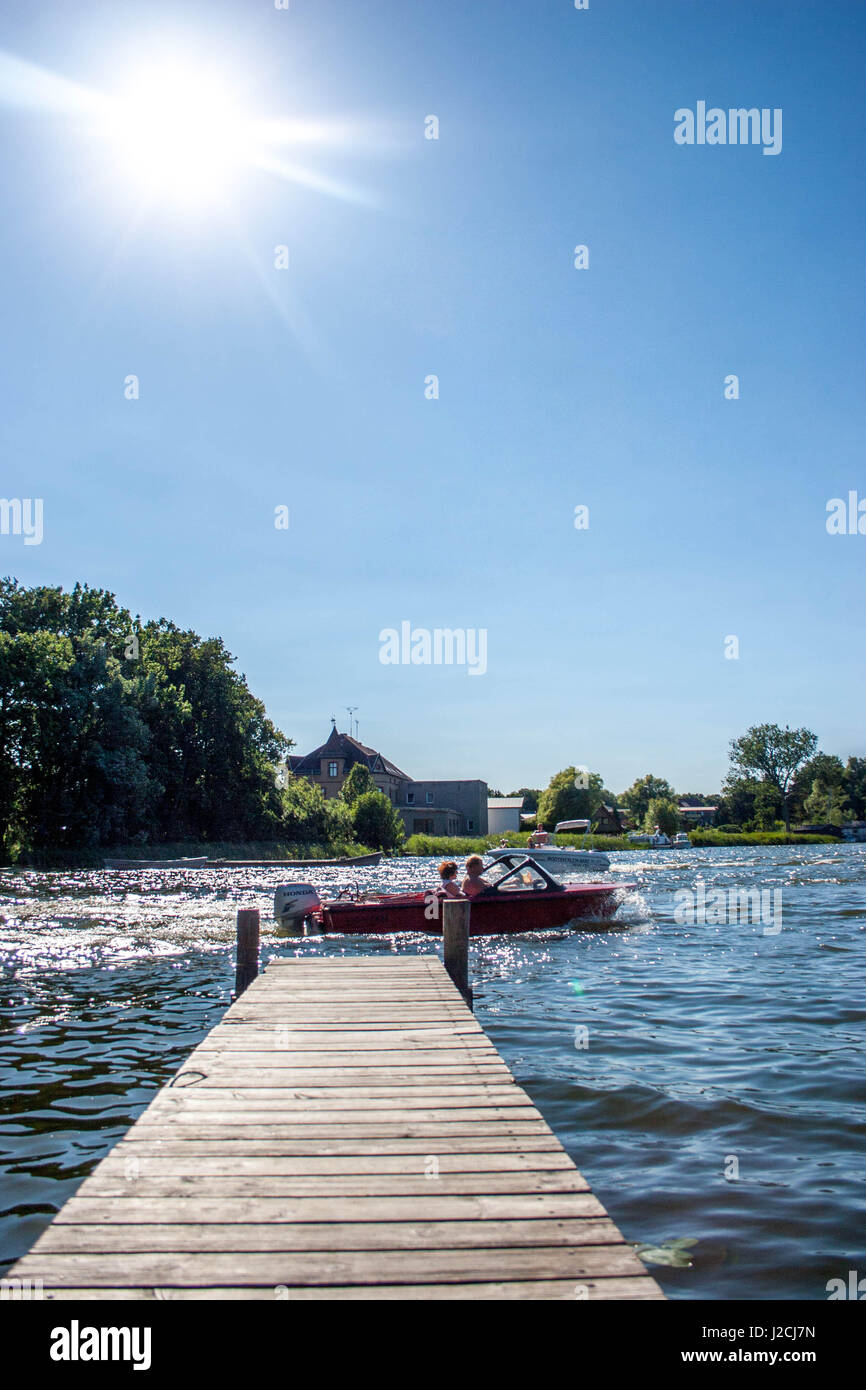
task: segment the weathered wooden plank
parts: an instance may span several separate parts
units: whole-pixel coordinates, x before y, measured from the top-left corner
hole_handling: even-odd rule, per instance
[[[356,1112],[369,1102],[374,1110],[447,1109],[475,1108],[490,1105],[515,1109],[527,1109],[526,1095],[519,1087],[496,1085],[485,1087],[476,1081],[474,1085],[452,1086],[417,1086],[409,1093],[405,1087],[364,1087],[302,1088],[252,1086],[241,1083],[222,1086],[216,1083],[188,1093],[187,1106],[196,1112],[238,1104],[254,1109],[276,1105],[281,1109],[293,1111],[302,1106],[306,1113],[333,1111]]]
[[[375,1099],[378,1108],[394,1105],[409,1109],[423,1107],[434,1101],[437,1108],[461,1107],[489,1103],[507,1106],[526,1106],[526,1095],[515,1083],[505,1084],[498,1080],[487,1084],[473,1073],[458,1084],[451,1082],[421,1081],[412,1088],[402,1085],[365,1085],[351,1086],[311,1084],[279,1085],[279,1072],[271,1074],[272,1080],[242,1076],[218,1076],[203,1078],[199,1086],[187,1088],[191,1104],[196,1096],[195,1104],[220,1103],[224,1095],[255,1105],[259,1101],[284,1100],[287,1106],[295,1101],[304,1102],[307,1109],[352,1109],[362,1102]]]
[[[432,1191],[443,1196],[588,1192],[588,1185],[575,1168],[537,1171],[522,1167],[509,1171],[441,1172],[433,1179],[419,1169],[411,1173],[298,1175],[215,1174],[193,1171],[183,1174],[162,1171],[157,1177],[146,1170],[136,1177],[127,1176],[122,1168],[104,1171],[86,1180],[72,1200],[87,1196],[99,1200],[116,1197],[167,1198],[209,1195],[234,1210],[236,1198],[301,1198],[382,1197],[427,1199]]]
[[[605,1245],[617,1244],[620,1235],[610,1219],[604,1218],[514,1219],[350,1222],[189,1223],[173,1225],[166,1223],[52,1224],[33,1248],[32,1256],[99,1253],[209,1253],[328,1252],[332,1254],[355,1251],[440,1250]]]
[[[409,1112],[399,1106],[385,1107],[371,1102],[369,1107],[305,1109],[301,1101],[294,1106],[287,1100],[257,1103],[254,1109],[249,1101],[239,1100],[233,1104],[229,1099],[217,1099],[211,1105],[177,1106],[166,1099],[152,1106],[134,1126],[136,1130],[153,1125],[228,1125],[243,1130],[251,1127],[268,1128],[274,1125],[328,1127],[351,1126],[358,1135],[365,1129],[397,1125],[442,1125],[446,1133],[451,1132],[450,1126],[459,1126],[464,1132],[484,1132],[465,1128],[476,1122],[488,1124],[504,1121],[511,1131],[517,1126],[547,1127],[533,1106],[525,1105],[500,1106],[493,1102],[486,1104],[480,1102],[474,1107],[415,1108]]]
[[[212,1284],[323,1285],[501,1280],[505,1268],[513,1279],[548,1278],[579,1278],[596,1275],[641,1275],[645,1270],[630,1247],[622,1245],[502,1247],[466,1249],[381,1250],[373,1258],[370,1251],[247,1252],[51,1253],[30,1253],[15,1268],[16,1277],[42,1278],[49,1288],[72,1284],[102,1287],[145,1284],[206,1286]]]
[[[408,1080],[415,1076],[452,1073],[513,1078],[503,1062],[494,1060],[473,1061],[460,1052],[444,1058],[441,1053],[430,1059],[417,1054],[403,1063],[371,1062],[369,1058],[357,1059],[357,1066],[352,1065],[352,1057],[344,1058],[340,1064],[324,1063],[311,1054],[303,1057],[271,1051],[244,1053],[220,1052],[192,1054],[193,1065],[181,1075],[187,1078],[192,1070],[206,1075],[216,1073],[218,1069],[249,1068],[255,1072],[279,1066],[282,1056],[287,1067],[294,1075],[342,1078],[342,1085],[369,1077],[391,1076]]]
[[[455,1048],[424,1048],[382,1051],[347,1052],[343,1053],[331,1051],[304,1054],[304,1061],[311,1071],[326,1068],[344,1067],[349,1070],[364,1066],[410,1066],[415,1059],[432,1065],[439,1063],[466,1063],[473,1055],[470,1049]],[[255,1049],[238,1048],[231,1052],[232,1061],[242,1065],[248,1056],[252,1058],[250,1065],[259,1065],[273,1058],[275,1052],[261,1049],[260,1045]],[[491,1065],[496,1066],[495,1054],[474,1050],[480,1065],[484,1065],[486,1057],[491,1059]]]
[[[461,1123],[412,1123],[407,1119],[402,1122],[347,1126],[319,1124],[297,1126],[290,1123],[278,1124],[260,1124],[255,1131],[260,1136],[278,1138],[307,1137],[321,1139],[340,1139],[348,1133],[359,1139],[416,1138],[425,1140],[435,1150],[437,1140],[455,1137],[496,1137],[502,1135],[517,1138],[546,1134],[546,1126],[542,1120],[518,1122],[506,1125],[501,1121],[480,1121]],[[238,1139],[238,1127],[230,1123],[211,1124],[198,1119],[190,1129],[200,1138],[230,1141]],[[175,1119],[166,1125],[139,1121],[135,1129],[140,1138],[178,1137],[180,1128],[179,1121]]]
[[[484,1172],[565,1169],[573,1167],[566,1154],[553,1143],[534,1151],[521,1144],[507,1147],[508,1139],[496,1140],[497,1148],[482,1152],[480,1138],[468,1153],[455,1148],[457,1141],[427,1148],[426,1153],[419,1146],[404,1151],[330,1154],[319,1156],[247,1156],[242,1153],[208,1157],[196,1155],[188,1159],[175,1155],[137,1158],[141,1171],[153,1174],[209,1174],[231,1176],[243,1174],[299,1175],[424,1173],[424,1162],[418,1160],[428,1155],[436,1158],[440,1172]],[[111,1161],[122,1168],[125,1158],[114,1159],[112,1154]]]
[[[225,1083],[243,1086],[263,1086],[341,1087],[345,1090],[355,1090],[362,1086],[380,1086],[405,1087],[444,1083],[460,1086],[508,1086],[515,1083],[512,1074],[503,1066],[482,1065],[474,1066],[469,1063],[419,1063],[415,1066],[356,1066],[350,1074],[341,1066],[304,1069],[302,1058],[286,1059],[285,1066],[279,1065],[278,1055],[256,1067],[246,1058],[235,1067],[234,1057],[223,1063],[200,1062],[198,1067],[177,1074],[171,1090],[179,1090],[183,1087],[220,1086]],[[275,1079],[262,1081],[260,1077],[271,1077]]]
[[[330,1222],[376,1223],[442,1221],[521,1220],[528,1221],[540,1218],[605,1218],[602,1205],[590,1192],[483,1194],[474,1195],[432,1194],[437,1184],[428,1182],[428,1193],[402,1196],[261,1197],[244,1196],[229,1205],[222,1196],[199,1196],[197,1190],[184,1197],[85,1196],[82,1189],[64,1205],[53,1225],[74,1225],[136,1224],[231,1223],[236,1224]]]
[[[630,1277],[586,1278],[577,1283],[574,1279],[518,1281],[494,1283],[351,1286],[337,1287],[271,1286],[183,1288],[175,1287],[114,1289],[88,1288],[46,1289],[44,1298],[51,1301],[108,1301],[127,1300],[146,1301],[158,1299],[164,1301],[319,1301],[323,1300],[382,1301],[528,1301],[664,1300],[664,1296],[655,1280],[646,1275]]]

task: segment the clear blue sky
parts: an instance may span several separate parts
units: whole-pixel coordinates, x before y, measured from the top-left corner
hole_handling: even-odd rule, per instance
[[[297,163],[355,192],[346,198],[250,169],[223,201],[182,211],[162,200],[146,206],[80,114],[11,101],[8,63],[0,102],[4,334],[2,495],[45,499],[43,544],[0,536],[1,569],[25,582],[107,586],[133,611],[222,636],[275,722],[306,752],[357,704],[361,736],[416,777],[482,777],[500,788],[544,784],[562,765],[588,764],[616,791],[650,769],[683,791],[716,790],[727,766],[727,742],[757,721],[809,725],[827,752],[864,754],[864,536],[828,536],[826,500],[866,487],[864,460],[864,5],[857,0],[596,0],[582,13],[567,0],[292,0],[288,14],[262,0],[134,5],[36,0],[0,16],[0,50],[100,93],[167,48],[192,67],[220,67],[258,117],[346,123],[349,140],[303,149]],[[680,147],[673,142],[674,110],[697,104],[783,108],[783,153],[766,158],[757,147]],[[378,632],[407,618],[416,626],[488,629],[488,672],[380,664]],[[291,270],[274,270],[275,245],[290,246]],[[590,246],[590,269],[573,269],[575,244]],[[726,374],[739,374],[740,400],[723,399]],[[590,506],[590,530],[574,530],[574,507]],[[290,507],[291,529],[274,529],[276,505]],[[424,140],[424,117],[439,117],[440,140]],[[140,400],[124,399],[124,378],[140,377]],[[440,399],[424,399],[424,378],[439,375]],[[724,659],[726,635],[739,636],[740,660]]]

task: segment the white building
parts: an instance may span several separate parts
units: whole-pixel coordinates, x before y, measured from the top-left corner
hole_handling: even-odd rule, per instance
[[[508,798],[504,797],[496,797],[487,799],[488,821],[488,835],[499,835],[512,831],[519,831],[521,827],[521,810],[523,803],[523,797]]]

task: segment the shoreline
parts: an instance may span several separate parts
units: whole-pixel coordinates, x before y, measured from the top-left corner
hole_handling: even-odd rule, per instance
[[[167,869],[174,860],[203,857],[218,861],[242,861],[273,862],[276,868],[281,861],[332,861],[336,858],[355,858],[377,852],[367,846],[307,844],[275,842],[176,842],[156,845],[144,844],[81,849],[49,849],[25,852],[16,858],[7,857],[0,864],[1,869],[50,872],[71,869],[104,869],[106,860],[138,860],[165,861]],[[770,832],[725,833],[709,829],[690,832],[691,848],[767,846],[772,847],[811,844],[844,844],[848,842],[835,836]],[[484,854],[499,844],[500,837],[432,837],[416,835],[411,837],[400,851],[382,856],[387,858],[464,857],[471,854]],[[559,835],[556,844],[565,847],[594,849],[613,853],[633,851],[656,854],[666,852],[621,837],[598,835],[586,837]],[[506,836],[508,847],[529,852],[527,845],[528,834],[513,833]],[[203,867],[220,868],[220,862]]]

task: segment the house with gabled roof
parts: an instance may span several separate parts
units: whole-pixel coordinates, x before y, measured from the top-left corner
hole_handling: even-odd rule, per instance
[[[326,742],[305,756],[288,758],[290,769],[296,775],[303,776],[321,786],[327,799],[337,797],[353,765],[360,763],[368,768],[377,787],[396,805],[404,803],[411,779],[394,764],[377,751],[362,744],[352,736],[338,731],[335,723]]]
[[[437,836],[458,835],[486,835],[488,831],[487,783],[479,778],[460,781],[415,781],[377,750],[364,745],[351,735],[338,732],[335,721],[327,741],[307,755],[288,757],[288,766],[293,774],[304,777],[320,786],[328,799],[338,797],[353,765],[359,763],[367,767],[377,788],[386,795],[402,816],[407,834],[420,833]]]

